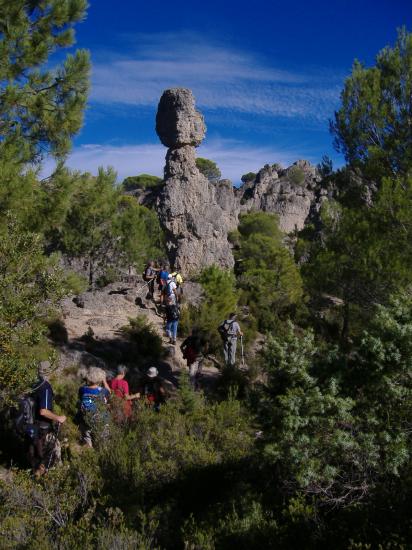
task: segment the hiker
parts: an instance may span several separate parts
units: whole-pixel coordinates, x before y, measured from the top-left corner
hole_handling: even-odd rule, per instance
[[[51,371],[51,365],[49,361],[42,361],[39,366],[38,371],[38,379],[32,389],[31,396],[34,408],[33,412],[34,422],[30,429],[26,431],[26,442],[28,449],[28,456],[33,472],[36,477],[40,477],[45,474],[50,467],[61,459],[61,449],[57,434],[59,428],[66,420],[66,416],[62,415],[58,415],[53,412],[53,402],[54,394],[51,386],[48,380],[48,376]]]
[[[116,418],[120,421],[124,419],[129,420],[132,414],[132,401],[136,399],[140,398],[140,393],[132,394],[129,393],[129,385],[125,378],[128,368],[122,364],[117,367],[117,373],[115,377],[111,382],[111,388],[114,394],[118,397],[123,400],[123,417]]]
[[[93,443],[96,439],[96,431],[100,430],[102,436],[108,420],[107,405],[110,392],[107,388],[102,386],[106,380],[105,372],[101,368],[95,367],[91,367],[85,371],[81,371],[86,383],[79,388],[78,418],[82,437],[82,442],[89,447],[93,447]]]
[[[175,271],[171,273],[171,275],[173,279],[176,284],[176,293],[179,303],[182,299],[183,295],[183,278],[181,274],[177,271]]]
[[[223,341],[224,355],[225,362],[227,366],[234,366],[236,361],[237,336],[243,337],[243,334],[237,321],[237,317],[235,313],[231,313],[228,319],[226,319],[220,326],[219,324],[218,330],[221,336]]]
[[[184,360],[185,358],[189,369],[189,377],[191,385],[194,389],[198,389],[199,383],[198,385],[199,379],[202,373],[202,369],[204,358],[205,342],[197,328],[193,328],[190,336],[187,337],[180,346]]]
[[[155,282],[159,269],[155,268],[154,263],[153,261],[149,261],[145,269],[143,274],[143,278],[148,284],[148,290],[147,297],[151,299],[154,299]]]
[[[178,324],[180,316],[180,312],[179,305],[176,303],[166,304],[166,334],[169,339],[169,343],[173,345],[176,344]]]
[[[159,376],[158,369],[155,367],[150,367],[148,370],[141,383],[140,394],[144,398],[146,405],[152,407],[158,411],[160,407],[166,400],[166,391],[164,387],[163,380]]]
[[[179,297],[177,289],[177,285],[173,278],[173,277],[170,273],[167,278],[167,282],[165,287],[163,291],[164,297],[164,302],[166,305],[173,305],[178,303]]]
[[[169,278],[168,265],[163,263],[157,277],[158,283],[158,288],[160,292],[160,304],[163,304],[164,292],[164,290],[167,284],[168,276]]]

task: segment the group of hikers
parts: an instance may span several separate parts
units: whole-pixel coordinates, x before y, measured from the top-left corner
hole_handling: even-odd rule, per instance
[[[152,299],[155,304],[155,285],[159,293],[159,307],[164,310],[166,322],[166,334],[169,339],[169,344],[176,345],[178,325],[180,315],[180,309],[179,305],[182,299],[183,293],[183,279],[180,273],[176,271],[172,272],[167,263],[156,266],[154,261],[150,261],[143,272],[143,278],[147,283],[148,290],[147,293],[147,298]]]
[[[78,402],[77,413],[74,421],[78,424],[83,444],[91,448],[99,438],[104,438],[111,420],[116,423],[129,422],[133,415],[132,403],[136,401],[157,411],[168,397],[164,381],[159,375],[158,368],[151,366],[135,385],[137,392],[130,393],[129,384],[126,378],[128,371],[126,365],[118,365],[115,374],[93,365],[78,372],[83,380],[78,392]],[[54,393],[48,378],[52,368],[48,361],[42,361],[38,369],[38,379],[30,393],[21,399],[18,413],[15,422],[17,430],[24,437],[29,461],[35,475],[40,478],[53,464],[60,461],[61,450],[58,435],[60,426],[67,421],[66,415],[58,415],[53,412]],[[165,330],[170,344],[176,345],[181,300],[183,295],[183,279],[179,273],[170,271],[166,264],[157,267],[151,260],[144,271],[143,278],[147,282],[148,292],[147,296],[156,303],[155,296],[156,285],[159,292],[158,301],[165,313]],[[194,390],[198,389],[204,361],[208,356],[208,340],[200,329],[193,328],[190,335],[183,341],[180,348],[188,366],[190,383]],[[243,334],[234,312],[218,326],[218,330],[222,338],[225,363],[229,366],[235,366],[238,337],[242,340]]]
[[[156,367],[150,367],[139,382],[137,393],[130,394],[128,382],[125,378],[128,370],[126,366],[118,365],[116,373],[109,373],[99,367],[92,366],[78,371],[83,381],[78,392],[77,413],[73,421],[79,426],[82,444],[92,448],[98,439],[104,439],[107,435],[110,419],[119,424],[130,421],[133,412],[131,404],[133,400],[138,400],[145,406],[158,410],[166,400],[167,394],[164,382]],[[58,436],[60,427],[68,418],[64,415],[58,415],[53,411],[54,393],[49,378],[52,371],[50,362],[42,361],[39,366],[37,380],[30,392],[20,400],[19,409],[15,418],[16,429],[24,439],[29,462],[36,477],[40,477],[47,472],[49,468],[61,460],[61,448]]]

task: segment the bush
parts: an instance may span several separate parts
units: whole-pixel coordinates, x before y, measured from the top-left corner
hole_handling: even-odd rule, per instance
[[[293,183],[296,185],[303,185],[305,181],[305,174],[301,167],[296,166],[292,166],[292,167],[288,169],[287,174],[288,179]]]
[[[241,180],[243,183],[247,183],[251,182],[255,179],[257,174],[253,172],[249,172],[243,175],[242,174]]]
[[[88,286],[88,282],[87,278],[73,271],[67,271],[65,275],[63,283],[69,293],[76,295],[81,294],[87,290]]]
[[[122,332],[126,335],[131,343],[135,345],[134,359],[142,361],[142,360],[153,359],[155,360],[160,358],[163,352],[162,340],[155,329],[147,320],[145,316],[138,316],[135,318],[129,320],[129,325],[122,328]]]
[[[162,184],[163,180],[159,177],[147,174],[141,174],[136,176],[131,176],[124,179],[121,185],[125,191],[131,191],[139,189],[148,189],[156,187]]]
[[[119,280],[120,274],[120,270],[115,267],[109,267],[96,279],[95,284],[96,288],[103,288]]]

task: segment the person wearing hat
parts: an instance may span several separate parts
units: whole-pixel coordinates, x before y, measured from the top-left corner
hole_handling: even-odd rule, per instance
[[[31,396],[34,402],[34,412],[35,420],[33,437],[29,441],[28,453],[31,466],[36,477],[39,477],[46,473],[53,459],[55,462],[60,460],[60,445],[54,430],[54,422],[61,426],[66,420],[66,416],[62,415],[58,415],[53,412],[53,403],[54,395],[52,387],[47,378],[51,372],[51,365],[49,361],[42,361],[38,368],[38,379],[32,390]]]
[[[140,398],[140,393],[130,394],[129,389],[129,385],[125,378],[128,368],[124,365],[119,365],[117,368],[117,373],[115,377],[111,382],[111,388],[115,395],[124,401],[123,406],[123,413],[125,418],[128,419],[132,416],[132,401],[136,399]]]
[[[166,392],[164,388],[162,379],[159,376],[158,369],[155,367],[150,367],[147,372],[143,380],[140,393],[145,398],[147,405],[152,406],[155,410],[159,410],[161,404],[165,402],[166,398]]]

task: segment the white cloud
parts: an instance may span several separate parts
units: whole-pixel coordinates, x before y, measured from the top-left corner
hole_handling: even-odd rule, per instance
[[[161,145],[153,144],[131,145],[117,146],[88,144],[75,148],[72,152],[67,162],[67,166],[73,169],[96,174],[100,166],[106,167],[111,166],[118,172],[118,180],[122,181],[125,177],[142,173],[147,173],[159,176],[163,176],[163,169],[165,161],[166,148]],[[222,177],[230,179],[235,183],[239,182],[242,174],[251,171],[257,171],[267,163],[273,163],[277,162],[287,166],[299,158],[295,151],[277,151],[268,147],[253,147],[236,141],[226,140],[218,140],[202,145],[198,150],[198,156],[209,158],[215,161],[221,169]],[[49,158],[46,162],[42,171],[44,177],[52,172],[54,164]]]
[[[189,33],[137,35],[133,43],[128,46],[128,55],[122,55],[111,52],[102,52],[94,57],[91,100],[98,103],[121,104],[132,106],[155,106],[163,90],[170,87],[187,87],[193,90],[198,106],[204,109],[230,109],[241,112],[276,116],[310,118],[324,121],[332,114],[339,92],[340,77],[313,72],[304,74],[278,69],[275,65],[246,52],[235,51],[219,44],[207,42],[204,38]]]

